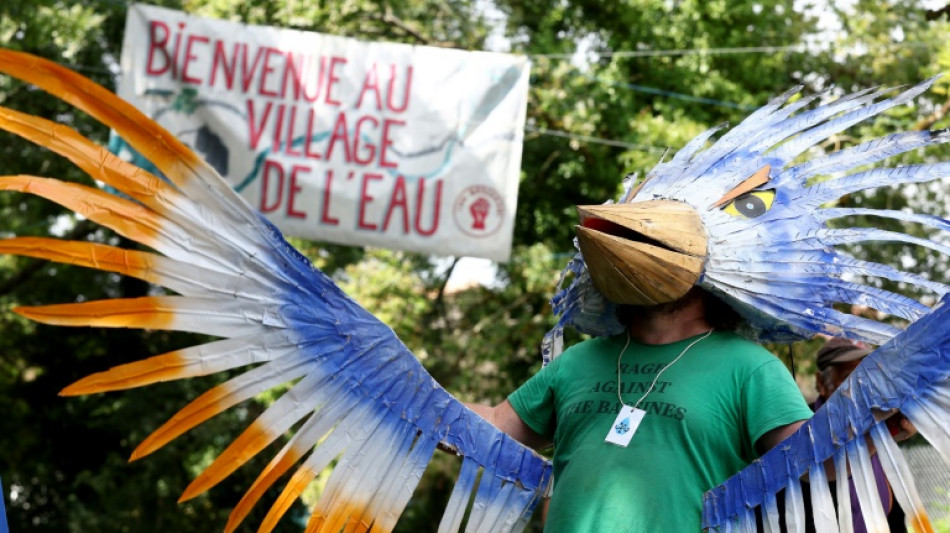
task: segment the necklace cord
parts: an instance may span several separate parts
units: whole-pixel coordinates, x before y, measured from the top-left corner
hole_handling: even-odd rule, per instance
[[[710,336],[715,329],[710,328],[703,336],[696,339],[684,348],[682,352],[668,364],[663,367],[657,374],[653,381],[643,396],[632,406],[635,410],[640,404],[653,390],[661,375],[670,367],[683,357],[694,345]],[[622,382],[621,377],[621,363],[622,357],[629,346],[631,340],[629,331],[627,331],[627,338],[626,343],[618,356],[617,363],[617,393],[619,402],[623,406],[628,405],[622,400],[621,389]]]

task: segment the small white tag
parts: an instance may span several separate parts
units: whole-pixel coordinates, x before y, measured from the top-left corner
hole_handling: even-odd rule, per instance
[[[640,409],[624,405],[617,416],[605,440],[605,442],[617,445],[623,447],[627,447],[643,418],[646,412]]]

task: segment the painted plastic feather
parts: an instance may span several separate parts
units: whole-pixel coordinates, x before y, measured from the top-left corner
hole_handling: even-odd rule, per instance
[[[549,480],[550,466],[464,408],[434,383],[390,330],[353,302],[289,246],[272,226],[250,209],[204,163],[127,104],[63,68],[18,54],[1,52],[0,70],[38,85],[99,118],[155,163],[173,186],[117,159],[66,128],[8,110],[0,111],[0,126],[63,154],[96,178],[127,194],[132,201],[80,186],[29,176],[0,177],[0,188],[30,192],[52,199],[159,252],[137,252],[94,244],[21,237],[2,242],[0,250],[133,275],[168,288],[181,295],[19,309],[26,316],[53,324],[176,329],[217,335],[224,340],[151,358],[86,378],[65,391],[74,394],[113,390],[251,365],[253,369],[198,398],[142,444],[134,457],[147,454],[219,411],[279,384],[299,379],[185,491],[186,499],[214,485],[300,420],[302,425],[234,510],[230,530],[277,477],[303,461],[263,524],[266,531],[315,476],[335,459],[340,460],[311,522],[311,530],[389,530],[439,440],[457,448],[465,459],[442,524],[443,530],[457,530],[473,493],[468,530],[491,531],[520,527]],[[920,95],[932,80],[889,98],[886,90],[867,90],[809,109],[816,96],[791,102],[794,90],[768,104],[707,147],[720,128],[701,134],[613,205],[582,206],[577,255],[565,270],[576,278],[551,301],[561,320],[544,341],[547,359],[559,352],[560,332],[566,325],[597,336],[622,330],[613,313],[617,304],[651,305],[675,300],[697,284],[733,305],[749,323],[751,335],[764,340],[793,340],[821,333],[887,344],[861,364],[849,383],[800,432],[706,497],[705,524],[712,529],[754,531],[753,508],[762,506],[767,530],[781,528],[776,493],[785,487],[786,525],[799,532],[806,522],[799,477],[808,473],[812,510],[821,531],[850,530],[850,507],[834,508],[822,464],[833,456],[838,479],[852,475],[867,518],[878,527],[884,513],[876,506],[865,433],[871,436],[902,506],[913,515],[919,531],[930,530],[905,463],[879,420],[899,407],[950,460],[947,305],[933,312],[924,303],[852,280],[870,276],[912,285],[941,298],[949,289],[944,284],[885,265],[857,260],[835,246],[881,240],[909,243],[950,255],[950,248],[936,242],[871,228],[830,229],[827,220],[870,214],[947,230],[950,223],[940,218],[894,211],[820,207],[844,195],[867,189],[933,180],[950,175],[950,162],[883,168],[874,166],[894,155],[950,140],[946,132],[905,132],[807,160],[802,154],[839,132]],[[915,323],[904,333],[889,325],[834,310],[835,303],[862,304]],[[848,483],[838,483],[838,501],[848,501]]]
[[[0,107],[0,127],[69,158],[91,176],[126,194],[127,199],[85,186],[34,176],[0,176],[0,189],[32,193],[58,203],[155,251],[127,250],[101,244],[22,236],[0,241],[0,252],[47,259],[136,277],[174,291],[178,295],[17,308],[18,313],[42,323],[71,326],[128,327],[198,332],[222,339],[145,359],[89,376],[63,390],[67,396],[112,391],[240,368],[248,370],[198,397],[139,445],[132,458],[143,457],[216,414],[281,384],[294,383],[192,482],[181,497],[183,501],[210,489],[275,440],[299,424],[293,436],[267,466],[234,509],[226,529],[234,530],[262,494],[284,473],[297,468],[260,527],[267,532],[314,478],[335,462],[335,466],[306,531],[391,531],[440,441],[462,455],[462,470],[439,531],[458,531],[471,501],[466,531],[516,531],[522,529],[550,480],[550,464],[473,413],[439,386],[389,328],[348,297],[283,239],[280,232],[250,207],[203,160],[129,104],[77,74],[47,60],[0,49],[0,71],[33,84],[79,108],[113,129],[158,168],[171,184],[117,158],[67,127]]]
[[[786,524],[794,524],[805,513],[801,498],[795,494],[801,490],[799,479],[807,474],[816,531],[851,531],[850,503],[837,506],[841,516],[836,517],[823,464],[827,460],[834,459],[838,479],[847,479],[850,473],[869,531],[887,531],[887,521],[877,492],[866,436],[871,438],[895,497],[907,516],[914,532],[934,531],[915,487],[909,467],[887,427],[886,417],[900,410],[950,465],[950,299],[949,295],[929,314],[912,324],[903,332],[867,356],[821,409],[794,434],[735,476],[706,494],[704,501],[704,527],[719,531],[742,531],[755,526],[754,508],[764,506],[767,522],[778,524],[780,519],[775,501],[777,492],[785,488]],[[849,483],[836,483],[838,502],[850,502]]]

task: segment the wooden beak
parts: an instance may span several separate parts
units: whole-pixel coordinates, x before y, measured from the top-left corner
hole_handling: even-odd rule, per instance
[[[698,282],[702,273],[707,251],[707,236],[699,214],[689,204],[668,200],[657,200],[648,202],[578,206],[581,222],[577,229],[580,247],[595,286],[612,302],[617,304],[654,305],[679,299]]]

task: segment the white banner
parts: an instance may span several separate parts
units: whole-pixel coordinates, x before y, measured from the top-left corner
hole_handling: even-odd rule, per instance
[[[129,8],[121,62],[123,75],[117,92],[202,154],[243,196],[288,235],[345,244],[369,245],[444,255],[483,257],[500,261],[508,260],[516,205],[530,64],[525,57],[389,43],[372,43],[328,35],[200,18],[177,11],[137,4]],[[140,157],[119,139],[113,139],[113,150],[128,157]]]

